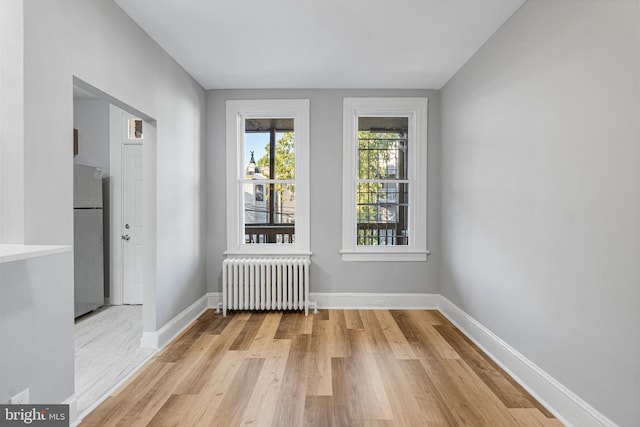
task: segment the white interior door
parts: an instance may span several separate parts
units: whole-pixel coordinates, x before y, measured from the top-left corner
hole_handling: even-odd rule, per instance
[[[143,222],[143,168],[142,144],[122,144],[122,235],[123,299],[123,304],[143,304],[143,255],[144,245]]]

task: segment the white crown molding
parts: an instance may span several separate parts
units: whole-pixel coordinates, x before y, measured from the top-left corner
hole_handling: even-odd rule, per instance
[[[567,426],[586,427],[616,427],[617,425],[595,409],[558,381],[479,322],[443,296],[440,296],[439,311],[446,317],[466,336],[470,339],[485,353],[499,365],[534,397],[548,409],[561,421]]]

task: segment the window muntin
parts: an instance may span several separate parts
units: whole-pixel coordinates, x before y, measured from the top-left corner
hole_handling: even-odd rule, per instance
[[[246,165],[243,183],[245,245],[249,245],[270,243],[289,244],[295,243],[295,221],[296,215],[295,192],[295,127],[293,118],[245,118],[244,129],[244,156]]]
[[[244,151],[245,165],[250,165],[252,152],[254,156],[254,166],[258,169],[254,171],[261,174],[270,179],[295,179],[295,120],[291,118],[262,118],[245,118],[244,135]],[[248,168],[246,173],[252,173]],[[273,177],[270,171],[274,170]]]
[[[341,253],[343,261],[425,261],[428,253],[426,247],[426,130],[427,98],[344,98],[343,186],[343,241]]]
[[[410,184],[407,178],[408,132],[408,117],[358,117],[357,149],[358,165],[358,173],[356,197],[357,215],[357,246],[400,245],[409,245],[408,217],[408,188]]]
[[[227,254],[309,254],[309,119],[309,100],[236,100],[227,102]]]

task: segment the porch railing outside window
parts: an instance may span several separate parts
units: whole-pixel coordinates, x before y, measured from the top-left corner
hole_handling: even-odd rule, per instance
[[[390,245],[395,246],[409,244],[408,221],[408,190],[409,184],[406,171],[408,143],[406,129],[394,130],[376,130],[367,125],[364,130],[358,131],[358,180],[356,192],[357,202],[357,245],[368,246]],[[375,118],[383,125],[385,118]],[[374,118],[366,118],[371,124]]]

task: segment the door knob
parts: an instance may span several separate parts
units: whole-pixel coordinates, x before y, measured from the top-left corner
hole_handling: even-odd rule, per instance
[[[128,235],[122,235],[121,238],[126,241],[129,241],[130,240],[130,236]]]

